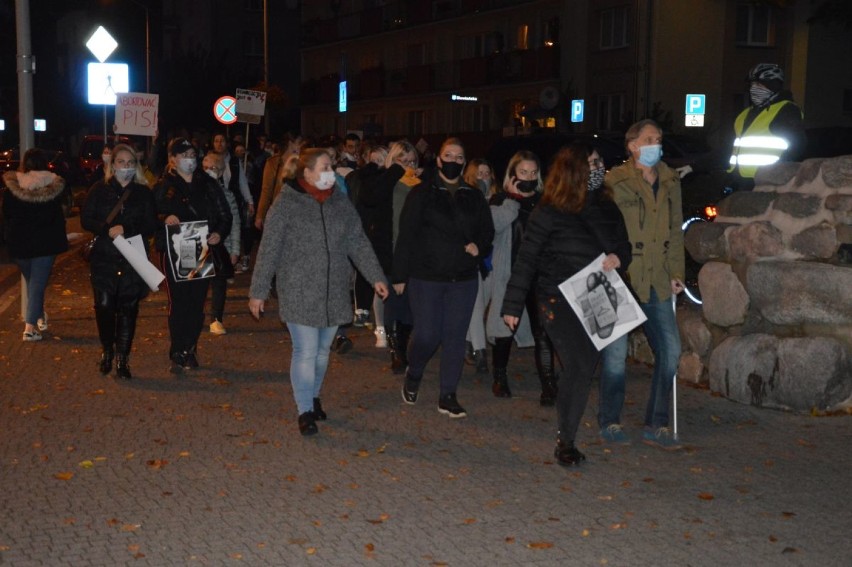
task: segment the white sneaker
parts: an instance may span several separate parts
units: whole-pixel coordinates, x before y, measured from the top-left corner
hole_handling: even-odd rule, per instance
[[[43,332],[47,330],[48,328],[48,317],[45,311],[43,314],[43,318],[39,318],[37,321],[37,326],[38,330]]]
[[[222,323],[218,320],[214,320],[210,325],[210,333],[217,335],[222,335],[226,334],[226,330]]]
[[[374,333],[376,337],[376,341],[375,348],[388,348],[388,344],[387,335],[385,327],[377,327]]]

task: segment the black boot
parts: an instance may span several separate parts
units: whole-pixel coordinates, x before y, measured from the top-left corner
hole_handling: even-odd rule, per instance
[[[501,368],[495,367],[493,370],[493,377],[492,392],[496,398],[511,398],[512,396],[508,383],[507,369],[505,367]]]
[[[540,405],[546,407],[554,406],[556,401],[558,387],[557,386],[557,379],[554,369],[554,360],[551,342],[547,334],[542,332],[534,337],[535,341],[535,349],[534,347],[535,360],[541,386]]]
[[[566,443],[558,439],[554,452],[554,456],[559,464],[563,466],[570,466],[579,465],[580,462],[586,460],[586,456],[576,448],[573,442]]]
[[[112,350],[105,349],[102,353],[99,363],[98,367],[101,374],[105,375],[109,374],[112,369],[112,366],[114,354]]]
[[[487,359],[487,349],[480,349],[478,350],[474,350],[473,355],[475,370],[476,374],[487,374],[489,371]]]
[[[116,376],[121,379],[130,380],[132,377],[130,370],[128,359],[128,356],[120,354],[117,356],[116,369]]]

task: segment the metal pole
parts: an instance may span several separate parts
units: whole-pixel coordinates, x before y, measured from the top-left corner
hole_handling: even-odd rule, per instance
[[[16,0],[17,69],[18,77],[19,133],[19,150],[22,162],[24,153],[34,145],[33,106],[33,84],[32,77],[35,71],[35,61],[31,49],[29,0]],[[25,318],[28,300],[25,282],[22,274],[21,281],[21,317]]]
[[[263,7],[263,25],[264,47],[264,83],[267,93],[269,93],[269,57],[268,34],[268,0],[264,0]],[[267,108],[264,117],[264,129],[267,137],[270,135],[269,112]],[[246,143],[247,150],[249,141],[247,136]]]
[[[678,430],[677,407],[677,371],[673,378],[672,394],[673,406],[673,438],[678,441]],[[675,318],[676,318],[676,307],[677,295],[672,293],[672,306]]]

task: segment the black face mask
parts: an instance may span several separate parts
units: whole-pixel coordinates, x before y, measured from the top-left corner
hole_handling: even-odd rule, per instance
[[[448,180],[453,180],[457,178],[461,175],[464,165],[456,162],[446,162],[442,161],[441,163],[440,170],[443,174]]]
[[[519,191],[523,193],[529,193],[533,192],[537,189],[538,185],[538,180],[518,180],[516,184]]]

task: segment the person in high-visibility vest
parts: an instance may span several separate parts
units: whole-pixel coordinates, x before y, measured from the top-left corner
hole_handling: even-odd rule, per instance
[[[806,141],[803,125],[803,113],[788,90],[783,89],[784,73],[780,66],[770,63],[759,63],[748,74],[750,105],[739,114],[734,123],[734,137],[726,186],[732,191],[753,189],[755,175],[759,167],[772,164],[778,161],[795,161],[804,149]]]

